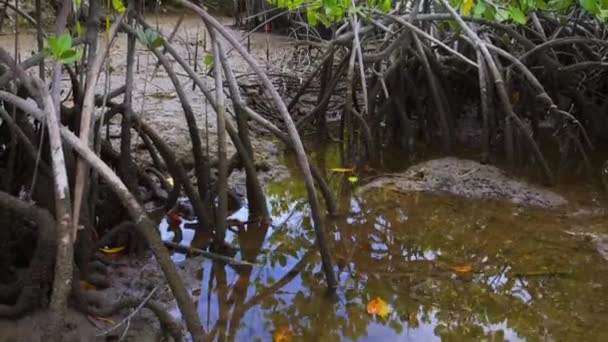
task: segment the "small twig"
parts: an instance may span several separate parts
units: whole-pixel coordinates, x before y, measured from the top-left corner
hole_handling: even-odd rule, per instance
[[[469,171],[464,174],[457,176],[459,179],[465,178],[474,173],[480,170],[480,168],[476,168],[474,169]]]
[[[172,248],[178,252],[187,254],[190,253],[198,254],[212,260],[224,262],[228,264],[239,266],[261,266],[246,261],[242,261],[219,254],[192,247],[185,246],[180,244],[168,241],[162,241],[166,246]]]
[[[131,322],[131,320],[129,320],[126,322],[126,326],[121,335],[119,339],[119,342],[124,340],[125,339],[130,328]]]

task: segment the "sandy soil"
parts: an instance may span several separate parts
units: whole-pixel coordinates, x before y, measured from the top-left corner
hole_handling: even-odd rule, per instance
[[[191,144],[182,108],[173,86],[165,71],[160,66],[152,79],[156,64],[156,59],[146,48],[138,43],[135,56],[136,65],[133,100],[133,109],[158,132],[186,165],[192,165]],[[189,15],[184,20],[172,43],[176,50],[193,66],[195,62],[195,48],[198,37],[199,49],[197,59],[199,72],[209,89],[214,89],[214,81],[212,76],[206,75],[206,68],[203,61],[205,56],[211,53],[209,39],[199,18]],[[268,71],[279,73],[287,72],[287,61],[292,51],[289,37],[259,33],[255,33],[250,36],[249,43],[251,53],[256,57],[260,65],[265,66]],[[194,110],[203,143],[208,142],[209,152],[213,157],[217,148],[217,120],[214,112],[207,103],[199,90],[193,90],[192,84],[177,63],[172,63],[177,73]],[[111,74],[109,88],[114,89],[125,84],[126,61],[127,35],[121,34],[112,46],[110,56]],[[282,144],[277,144],[270,135],[252,137],[252,143],[256,157],[256,163],[261,166],[279,166],[278,160],[281,156]],[[164,35],[169,36],[179,19],[178,14],[164,14],[160,17],[148,16],[148,22],[159,29]],[[34,33],[29,30],[19,35],[20,55],[22,60],[37,51]],[[233,50],[229,55],[230,62],[236,74],[240,81],[247,78],[256,80],[250,75],[251,71],[240,55]],[[239,193],[243,193],[244,175],[238,171],[230,180],[232,185]],[[286,174],[284,169],[274,167],[271,174],[261,174],[262,181],[284,177]],[[11,34],[0,35],[0,46],[7,48],[14,46],[15,35]],[[120,128],[120,117],[116,117],[111,124],[111,137],[118,137]],[[101,74],[97,85],[99,94],[103,93],[105,81],[105,73]],[[137,154],[136,158],[139,162],[150,163],[147,154]],[[243,37],[245,33],[231,29],[230,32],[236,37]],[[229,25],[234,21],[230,18],[219,18],[222,23]],[[66,89],[70,87],[68,77],[64,74],[63,83]],[[228,151],[229,157],[235,151],[229,141]],[[114,146],[118,149],[118,139],[113,139]],[[134,136],[133,144],[141,144]],[[231,109],[230,105],[227,100],[227,108]],[[203,49],[206,41],[207,50]],[[269,51],[269,59],[265,51]],[[231,51],[226,46],[225,51]]]

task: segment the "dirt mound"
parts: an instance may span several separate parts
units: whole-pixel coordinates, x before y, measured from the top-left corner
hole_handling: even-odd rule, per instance
[[[503,171],[493,166],[481,164],[475,161],[449,157],[424,162],[413,166],[401,174],[384,175],[361,187],[359,191],[364,192],[376,188],[394,187],[396,190],[408,192],[413,191],[438,192],[444,192],[472,199],[490,199],[503,200],[522,205],[549,208],[554,208],[568,203],[562,196],[551,191],[511,178]]]

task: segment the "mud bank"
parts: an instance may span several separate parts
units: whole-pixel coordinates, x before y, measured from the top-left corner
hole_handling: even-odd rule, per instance
[[[414,192],[419,191],[437,193],[447,193],[471,199],[486,199],[503,200],[522,205],[546,208],[555,208],[566,204],[567,200],[559,194],[519,180],[514,179],[495,166],[481,164],[475,161],[450,157],[427,161],[413,166],[402,173],[380,176],[359,189],[361,193],[377,188],[391,188],[395,190],[406,192]]]

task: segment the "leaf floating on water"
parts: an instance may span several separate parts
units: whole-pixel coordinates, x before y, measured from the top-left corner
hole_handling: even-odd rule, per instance
[[[338,167],[336,168],[329,169],[333,172],[338,173],[348,173],[353,172],[353,168],[342,168]]]
[[[376,315],[384,319],[390,314],[391,310],[389,306],[385,301],[378,297],[375,297],[377,298],[371,300],[367,305],[367,310],[368,314],[372,315]]]
[[[120,247],[108,248],[100,248],[99,250],[104,253],[107,254],[116,254],[121,252],[126,249],[126,246],[118,246]]]
[[[463,264],[459,265],[454,265],[449,267],[449,269],[456,273],[461,273],[461,274],[474,272],[473,271],[473,268],[471,264]]]
[[[291,342],[292,340],[292,336],[291,331],[290,331],[288,326],[281,326],[277,328],[273,334],[273,342]]]

